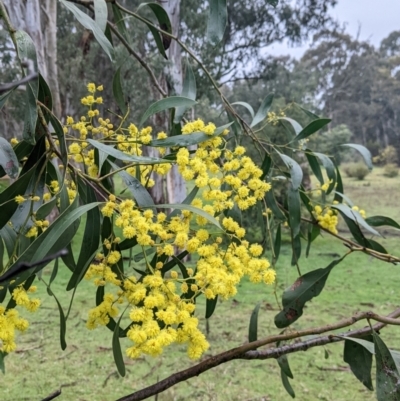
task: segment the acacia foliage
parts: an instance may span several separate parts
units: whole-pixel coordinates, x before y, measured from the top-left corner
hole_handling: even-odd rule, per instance
[[[282,226],[289,226],[293,265],[300,277],[282,294],[282,308],[275,318],[274,325],[292,340],[297,336],[285,331],[303,315],[305,304],[322,292],[332,270],[352,252],[362,252],[389,263],[400,261],[369,236],[381,236],[375,227],[385,225],[400,228],[396,222],[385,216],[368,216],[345,196],[340,173],[335,159],[308,147],[308,139],[331,121],[298,106],[307,123],[302,125],[282,111],[278,113],[270,112],[274,96],[268,93],[255,110],[246,102],[230,103],[220,91],[204,64],[171,32],[168,16],[158,3],[143,4],[154,14],[154,22],[113,2],[111,10],[115,24],[108,20],[106,2],[96,2],[98,8],[94,20],[71,2],[60,1],[85,26],[92,30],[100,46],[110,58],[114,57],[111,30],[131,52],[123,16],[128,15],[147,26],[162,57],[170,40],[176,40],[196,63],[187,63],[182,95],[167,97],[152,104],[134,124],[122,90],[120,70],[116,72],[112,84],[116,106],[109,118],[101,112],[103,86],[87,83],[88,94],[80,100],[86,111],[79,120],[68,116],[63,125],[52,112],[51,94],[43,76],[26,84],[25,128],[22,141],[11,145],[2,138],[0,156],[1,174],[16,179],[0,196],[1,255],[6,254],[7,263],[2,262],[0,324],[1,360],[16,348],[14,330],[27,330],[28,322],[17,315],[18,306],[35,311],[41,302],[30,297],[36,280],[42,281],[59,307],[61,348],[66,349],[65,336],[69,312],[59,303],[50,285],[59,271],[56,261],[49,283],[43,280],[39,272],[54,259],[60,257],[71,272],[66,291],[74,290],[84,277],[93,281],[96,304],[88,314],[88,329],[105,326],[112,331],[113,354],[119,373],[126,374],[121,344],[126,347],[125,336],[131,341],[125,353],[135,359],[143,353],[156,356],[172,342],[186,343],[189,357],[197,359],[208,349],[207,339],[197,326],[196,303],[198,297],[206,297],[206,319],[215,312],[218,297],[227,298],[235,294],[237,285],[245,274],[255,283],[273,284],[282,242]],[[390,351],[377,334],[371,328],[373,342],[346,337],[345,358],[358,378],[371,390],[370,372],[372,353],[376,355],[378,400],[398,399],[398,381],[397,354]],[[228,124],[217,127],[211,122],[182,120],[197,102],[192,70],[194,66],[208,76],[220,98]],[[148,191],[155,174],[167,174],[171,165],[177,165],[180,174],[193,187],[181,204],[155,204]],[[338,238],[348,246],[342,256],[325,267],[301,275],[301,257],[308,254],[313,241],[323,232]],[[224,1],[213,0],[209,9],[208,38],[215,47],[224,37],[228,7]],[[36,65],[35,48],[26,33],[12,29],[1,1],[2,15],[17,51],[17,62],[28,56]],[[252,209],[263,234],[258,243],[250,243],[242,226],[242,213]],[[250,319],[249,342],[243,349],[249,351],[272,341],[257,340],[257,306]],[[147,125],[149,117],[162,112],[168,113],[170,120],[168,133]],[[86,216],[82,247],[76,255],[70,246],[83,216]],[[306,162],[319,183],[319,188],[305,187],[301,160]],[[283,383],[289,394],[295,395],[287,378],[291,376],[287,358],[279,359]],[[360,152],[368,168],[372,168],[371,155],[365,147],[357,144],[344,144]],[[268,128],[281,130],[282,142],[278,144],[259,133]],[[259,166],[248,156],[242,144],[244,137],[260,155]],[[351,233],[346,237],[338,236],[337,226],[341,217]],[[145,147],[156,148],[158,155],[150,157],[142,154]],[[13,93],[12,89],[0,97],[1,107]],[[239,111],[243,107],[251,118],[247,123]],[[151,69],[145,65],[156,88],[158,83]],[[184,260],[188,253],[197,256],[193,262]],[[116,176],[122,177],[123,189],[116,185]],[[370,369],[360,362],[360,352]],[[47,219],[55,209],[58,217]],[[270,0],[267,7],[274,7],[277,2]],[[349,340],[362,346],[350,347]]]

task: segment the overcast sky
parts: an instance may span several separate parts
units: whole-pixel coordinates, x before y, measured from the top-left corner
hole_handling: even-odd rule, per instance
[[[387,37],[389,33],[395,30],[400,30],[400,0],[338,0],[338,4],[330,11],[331,15],[339,21],[341,25],[345,22],[347,32],[355,37],[360,28],[360,40],[368,40],[377,47],[383,38]],[[274,55],[278,55],[289,54],[294,57],[301,57],[308,45],[292,48],[284,44],[274,44],[267,49]]]

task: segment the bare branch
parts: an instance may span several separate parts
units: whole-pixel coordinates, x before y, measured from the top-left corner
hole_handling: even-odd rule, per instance
[[[0,95],[19,86],[27,83],[38,78],[38,74],[35,72],[33,73],[32,73],[22,79],[21,80],[6,84],[2,85],[0,85]]]
[[[262,358],[251,357],[249,351],[253,351],[262,346],[280,341],[285,341],[309,335],[320,334],[350,326],[361,320],[365,319],[378,321],[383,326],[387,324],[391,324],[400,325],[400,320],[394,319],[400,315],[400,308],[386,317],[378,315],[372,312],[363,312],[333,324],[314,328],[297,331],[292,331],[289,333],[271,336],[240,346],[211,357],[190,368],[176,373],[159,382],[117,400],[118,401],[139,401],[162,392],[178,383],[189,379],[217,366],[235,359],[265,359],[277,356],[269,356]],[[342,341],[343,339],[331,335],[326,337],[325,341],[328,342]],[[291,346],[287,346],[287,350],[284,346],[279,348],[279,352],[289,353]],[[312,345],[305,342],[302,348],[309,347]],[[300,350],[294,348],[293,352]],[[368,332],[372,331],[368,326]],[[344,336],[348,335],[350,333],[345,333]],[[315,344],[314,346],[323,344]],[[275,350],[270,350],[271,353]]]
[[[59,389],[48,396],[45,398],[41,400],[44,401],[50,401],[59,396],[60,394],[61,396],[61,389]]]

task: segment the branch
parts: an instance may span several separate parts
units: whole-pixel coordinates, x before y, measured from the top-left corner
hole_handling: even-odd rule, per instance
[[[374,320],[380,322],[383,326],[389,324],[400,325],[400,321],[394,318],[400,316],[400,307],[390,315],[386,317],[378,315],[372,312],[363,312],[333,324],[314,328],[297,331],[291,331],[290,333],[271,336],[232,349],[211,357],[190,368],[176,373],[159,382],[117,400],[118,401],[139,401],[162,392],[180,382],[185,381],[217,366],[235,359],[257,359],[248,351],[253,351],[262,346],[272,343],[289,340],[305,336],[325,333],[326,332],[339,329],[350,326],[361,320]],[[341,341],[341,339],[332,335],[327,337],[327,342]],[[291,345],[277,349],[281,352],[289,353]],[[301,342],[303,347],[312,346]],[[276,357],[271,355],[261,359]],[[292,352],[299,351],[294,347]],[[367,328],[368,332],[371,332],[371,328]],[[350,334],[345,332],[344,337]],[[314,346],[323,344],[315,344]],[[273,352],[273,350],[268,351]]]
[[[0,85],[0,95],[19,86],[27,83],[33,80],[38,78],[38,74],[35,72],[26,76],[22,79],[21,80],[6,84],[2,85]]]
[[[43,401],[50,401],[59,396],[60,394],[61,396],[61,390],[61,389],[54,392],[45,398],[41,400]]]

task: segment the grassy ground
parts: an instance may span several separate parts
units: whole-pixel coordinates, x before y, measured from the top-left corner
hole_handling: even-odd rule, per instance
[[[127,360],[127,374],[125,378],[118,377],[111,352],[111,332],[103,328],[90,333],[85,327],[86,312],[94,305],[94,288],[84,281],[79,288],[67,327],[67,350],[60,351],[58,328],[59,318],[55,300],[45,295],[44,287],[40,289],[44,306],[33,316],[27,316],[32,323],[28,331],[18,338],[19,351],[6,357],[6,374],[0,382],[1,400],[39,400],[62,386],[62,395],[56,400],[113,400],[153,383],[192,364],[180,346],[171,347],[159,358],[144,358],[134,361]],[[298,329],[331,323],[358,311],[371,310],[381,314],[386,314],[400,305],[398,290],[400,283],[398,267],[373,260],[362,254],[353,254],[333,270],[322,294],[307,305],[303,317],[293,326]],[[277,361],[239,361],[226,364],[172,388],[158,397],[159,401],[180,400],[244,400],[285,401],[291,399],[281,385]],[[291,381],[298,400],[305,401],[323,400],[348,401],[374,400],[375,396],[364,388],[354,377],[342,359],[343,345],[337,344],[325,347],[330,357],[325,360],[325,349],[319,348],[288,356],[295,379]],[[259,337],[279,332],[272,322],[278,308],[272,288],[243,281],[235,299],[219,303],[216,313],[210,320],[210,331],[208,336],[211,346],[205,357],[244,343],[247,337],[249,316],[256,303],[261,301],[259,321]],[[400,222],[400,209],[397,204],[400,178],[385,179],[378,168],[363,181],[345,180],[345,192],[355,203],[366,210],[368,215],[384,213]],[[301,260],[302,273],[330,264],[333,253],[342,254],[345,250],[342,244],[326,236],[317,240],[311,250],[310,258]],[[284,247],[277,266],[278,278],[277,290],[279,298],[282,291],[296,279],[296,270],[290,266],[290,250]],[[70,272],[63,268],[55,282],[53,288],[65,310],[71,294],[64,291]],[[400,349],[400,329],[382,330],[383,339],[393,348]],[[395,253],[398,248],[398,238],[388,231],[384,245]],[[204,305],[199,304],[199,317],[204,316]],[[51,271],[48,267],[44,272],[44,279],[48,279]],[[201,325],[205,332],[205,320],[201,319]],[[81,245],[78,237],[74,245]]]

